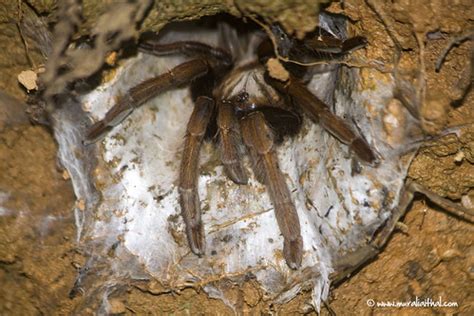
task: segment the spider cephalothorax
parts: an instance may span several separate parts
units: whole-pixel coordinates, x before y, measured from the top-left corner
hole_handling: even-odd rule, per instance
[[[194,109],[188,122],[184,144],[178,182],[182,217],[185,221],[187,237],[191,250],[198,255],[205,254],[205,238],[197,186],[200,148],[207,135],[211,135],[219,149],[222,164],[229,179],[238,184],[246,185],[249,175],[242,161],[242,153],[245,147],[251,159],[253,172],[256,178],[265,185],[273,204],[278,225],[284,238],[283,254],[289,267],[295,269],[301,266],[303,254],[303,246],[298,215],[284,176],[279,167],[275,146],[283,137],[296,133],[301,123],[300,111],[322,125],[326,130],[348,146],[364,162],[373,163],[376,159],[373,151],[362,137],[356,134],[344,121],[333,114],[328,107],[306,88],[305,82],[306,68],[288,66],[289,77],[285,82],[274,79],[266,72],[265,63],[274,53],[270,40],[263,32],[253,29],[239,33],[227,24],[220,23],[220,47],[213,47],[203,43],[192,41],[162,42],[159,37],[143,41],[139,47],[141,51],[159,56],[177,54],[192,56],[188,60],[162,75],[145,81],[129,90],[106,114],[104,118],[93,125],[87,135],[87,142],[95,141],[120,122],[134,109],[165,90],[189,84],[194,102]],[[319,32],[319,36],[310,36],[305,42],[285,38],[285,55],[303,59],[316,56],[321,53],[340,55],[364,44],[364,38],[356,37],[344,41]]]

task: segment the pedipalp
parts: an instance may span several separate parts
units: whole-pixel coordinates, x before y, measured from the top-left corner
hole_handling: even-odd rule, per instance
[[[264,116],[261,112],[255,111],[243,117],[241,121],[242,134],[245,143],[249,150],[253,163],[254,170],[256,177],[266,185],[268,191],[273,204],[278,225],[284,238],[284,242],[283,253],[288,266],[293,269],[298,269],[301,265],[303,253],[303,243],[298,215],[284,176],[280,169],[275,148],[273,132],[266,122]]]
[[[247,184],[248,180],[248,177],[246,172],[242,165],[239,153],[239,145],[242,144],[239,125],[235,115],[234,104],[230,101],[225,100],[223,101],[219,101],[217,109],[218,113],[217,120],[217,124],[219,135],[219,142],[221,161],[224,166],[225,171],[228,177],[234,182],[238,184]]]
[[[182,153],[179,176],[179,191],[181,211],[186,227],[186,232],[191,251],[197,255],[203,255],[205,251],[205,242],[204,229],[201,217],[200,201],[197,186],[199,163],[199,156],[200,150],[212,113],[214,106],[214,101],[208,97],[201,96],[197,98],[193,111],[187,125],[187,129],[184,142],[184,146]]]

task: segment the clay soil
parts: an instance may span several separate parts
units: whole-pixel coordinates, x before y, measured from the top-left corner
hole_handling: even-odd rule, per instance
[[[68,297],[79,269],[85,261],[76,244],[76,229],[72,208],[76,200],[67,174],[58,163],[56,155],[57,148],[49,129],[31,125],[18,108],[13,109],[2,101],[0,115],[0,315],[73,315],[83,303],[81,295],[72,299]],[[357,33],[366,34],[371,44],[367,49],[367,57],[391,63],[391,55],[383,52],[393,52],[393,45],[387,32],[387,28],[396,35],[403,49],[401,65],[406,73],[419,74],[421,53],[423,58],[426,84],[426,104],[431,104],[424,115],[431,120],[426,129],[428,133],[438,134],[448,127],[471,124],[457,136],[451,134],[425,144],[419,152],[410,169],[409,177],[442,196],[473,209],[474,202],[474,93],[464,93],[466,86],[464,72],[470,68],[469,59],[472,43],[466,42],[453,48],[439,74],[434,71],[435,62],[452,37],[473,26],[473,13],[468,1],[459,1],[448,8],[440,5],[441,1],[432,1],[430,7],[410,7],[411,2],[397,2],[390,8],[378,5],[386,25],[367,3],[379,4],[383,1],[345,1],[345,6],[333,5],[330,9],[336,12],[343,12],[351,18]],[[326,306],[322,306],[321,315],[421,315],[444,314],[474,315],[474,266],[474,225],[450,215],[421,196],[415,200],[385,248],[377,258],[365,265],[351,277],[334,287]],[[310,292],[303,292],[287,304],[275,306],[265,301],[255,282],[251,280],[239,287],[229,284],[228,293],[235,303],[236,311],[231,309],[221,301],[208,298],[205,293],[190,288],[177,293],[156,295],[154,282],[131,286],[110,300],[112,314],[128,315],[154,314],[192,315],[201,314],[219,315],[246,314],[316,314],[310,303]],[[394,308],[372,307],[371,302],[400,302],[413,301],[417,298],[456,303],[456,307]],[[25,99],[25,92],[10,78],[2,78],[2,87],[19,99]],[[23,69],[25,61],[9,63],[9,69]],[[421,35],[424,46],[421,50],[416,37]],[[81,308],[81,313],[91,314],[95,311]]]

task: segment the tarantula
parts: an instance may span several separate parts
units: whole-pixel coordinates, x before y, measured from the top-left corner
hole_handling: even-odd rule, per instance
[[[196,41],[179,41],[168,43],[161,42],[159,37],[153,37],[139,43],[139,51],[158,56],[182,54],[193,58],[163,74],[145,81],[132,88],[106,113],[104,118],[92,125],[88,131],[85,142],[94,142],[123,120],[136,108],[164,91],[190,84],[194,108],[187,125],[178,182],[181,212],[186,228],[186,233],[189,245],[194,254],[201,256],[205,254],[205,238],[197,186],[200,148],[206,137],[214,139],[220,151],[220,158],[227,176],[236,184],[245,185],[248,181],[248,174],[242,163],[241,152],[247,147],[256,179],[265,185],[274,207],[277,222],[284,239],[283,254],[288,266],[294,270],[301,266],[303,250],[299,219],[276,154],[276,146],[286,136],[295,134],[301,124],[301,111],[313,121],[322,125],[324,129],[349,147],[362,162],[375,163],[376,157],[369,144],[340,118],[331,113],[330,108],[307,89],[306,84],[311,74],[310,69],[288,63],[283,63],[290,76],[285,82],[270,77],[265,65],[269,59],[275,57],[273,45],[269,37],[259,30],[248,30],[239,33],[227,24],[220,22],[220,47],[215,47]],[[321,29],[301,42],[285,35],[278,26],[273,29],[284,44],[285,53],[288,57],[301,60],[326,55],[339,57],[366,44],[364,37],[355,37],[345,40],[338,39]]]

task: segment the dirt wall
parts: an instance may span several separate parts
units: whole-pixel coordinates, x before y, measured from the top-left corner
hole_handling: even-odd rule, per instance
[[[465,126],[460,133],[437,137],[424,143],[410,170],[409,177],[440,195],[472,208],[474,203],[474,114],[474,98],[468,87],[472,80],[472,42],[465,41],[451,49],[438,73],[435,68],[439,56],[454,37],[473,29],[473,10],[470,1],[458,1],[447,6],[441,0],[415,4],[408,0],[395,2],[351,0],[332,4],[327,10],[345,14],[350,18],[352,32],[368,37],[369,44],[365,52],[366,60],[376,60],[392,69],[396,68],[417,89],[422,89],[421,120],[427,135],[440,135],[450,128]],[[75,199],[67,175],[57,163],[55,143],[48,128],[31,125],[18,109],[25,107],[20,103],[13,103],[2,97],[0,116],[0,273],[0,314],[70,314],[82,304],[81,296],[71,299],[68,295],[77,274],[85,259],[76,246],[74,218],[71,209]],[[327,306],[338,315],[363,314],[424,314],[447,313],[474,314],[472,288],[474,276],[473,226],[447,213],[420,196],[414,203],[387,246],[377,259],[366,265],[356,274],[333,290]],[[243,10],[260,13],[269,21],[280,21],[289,30],[302,34],[316,25],[316,1],[245,2],[207,1],[204,6],[198,1],[184,1],[180,8],[173,5],[174,1],[160,1],[154,5],[143,25],[143,29],[157,29],[171,19],[191,19],[225,10],[236,15]],[[187,288],[179,293],[162,294],[158,283],[133,284],[126,291],[116,294],[110,303],[114,314],[233,314],[232,310],[220,301],[210,299],[202,292]],[[18,84],[17,76],[22,70],[41,68],[43,58],[40,52],[21,38],[16,23],[20,15],[16,1],[0,8],[0,90],[22,100],[26,100],[26,91]],[[229,283],[228,291],[240,313],[251,314],[278,312],[283,315],[315,313],[311,306],[309,293],[302,293],[286,305],[274,306],[265,301],[257,286],[250,279],[241,289]],[[458,308],[391,308],[371,307],[369,301],[410,301],[415,297],[457,302]],[[104,9],[104,2],[84,1],[84,24],[76,33],[85,33],[90,24]],[[55,2],[31,1],[31,5],[50,22],[54,23]],[[394,64],[396,47],[401,48],[398,65]],[[329,314],[328,308],[324,308],[321,314]]]

